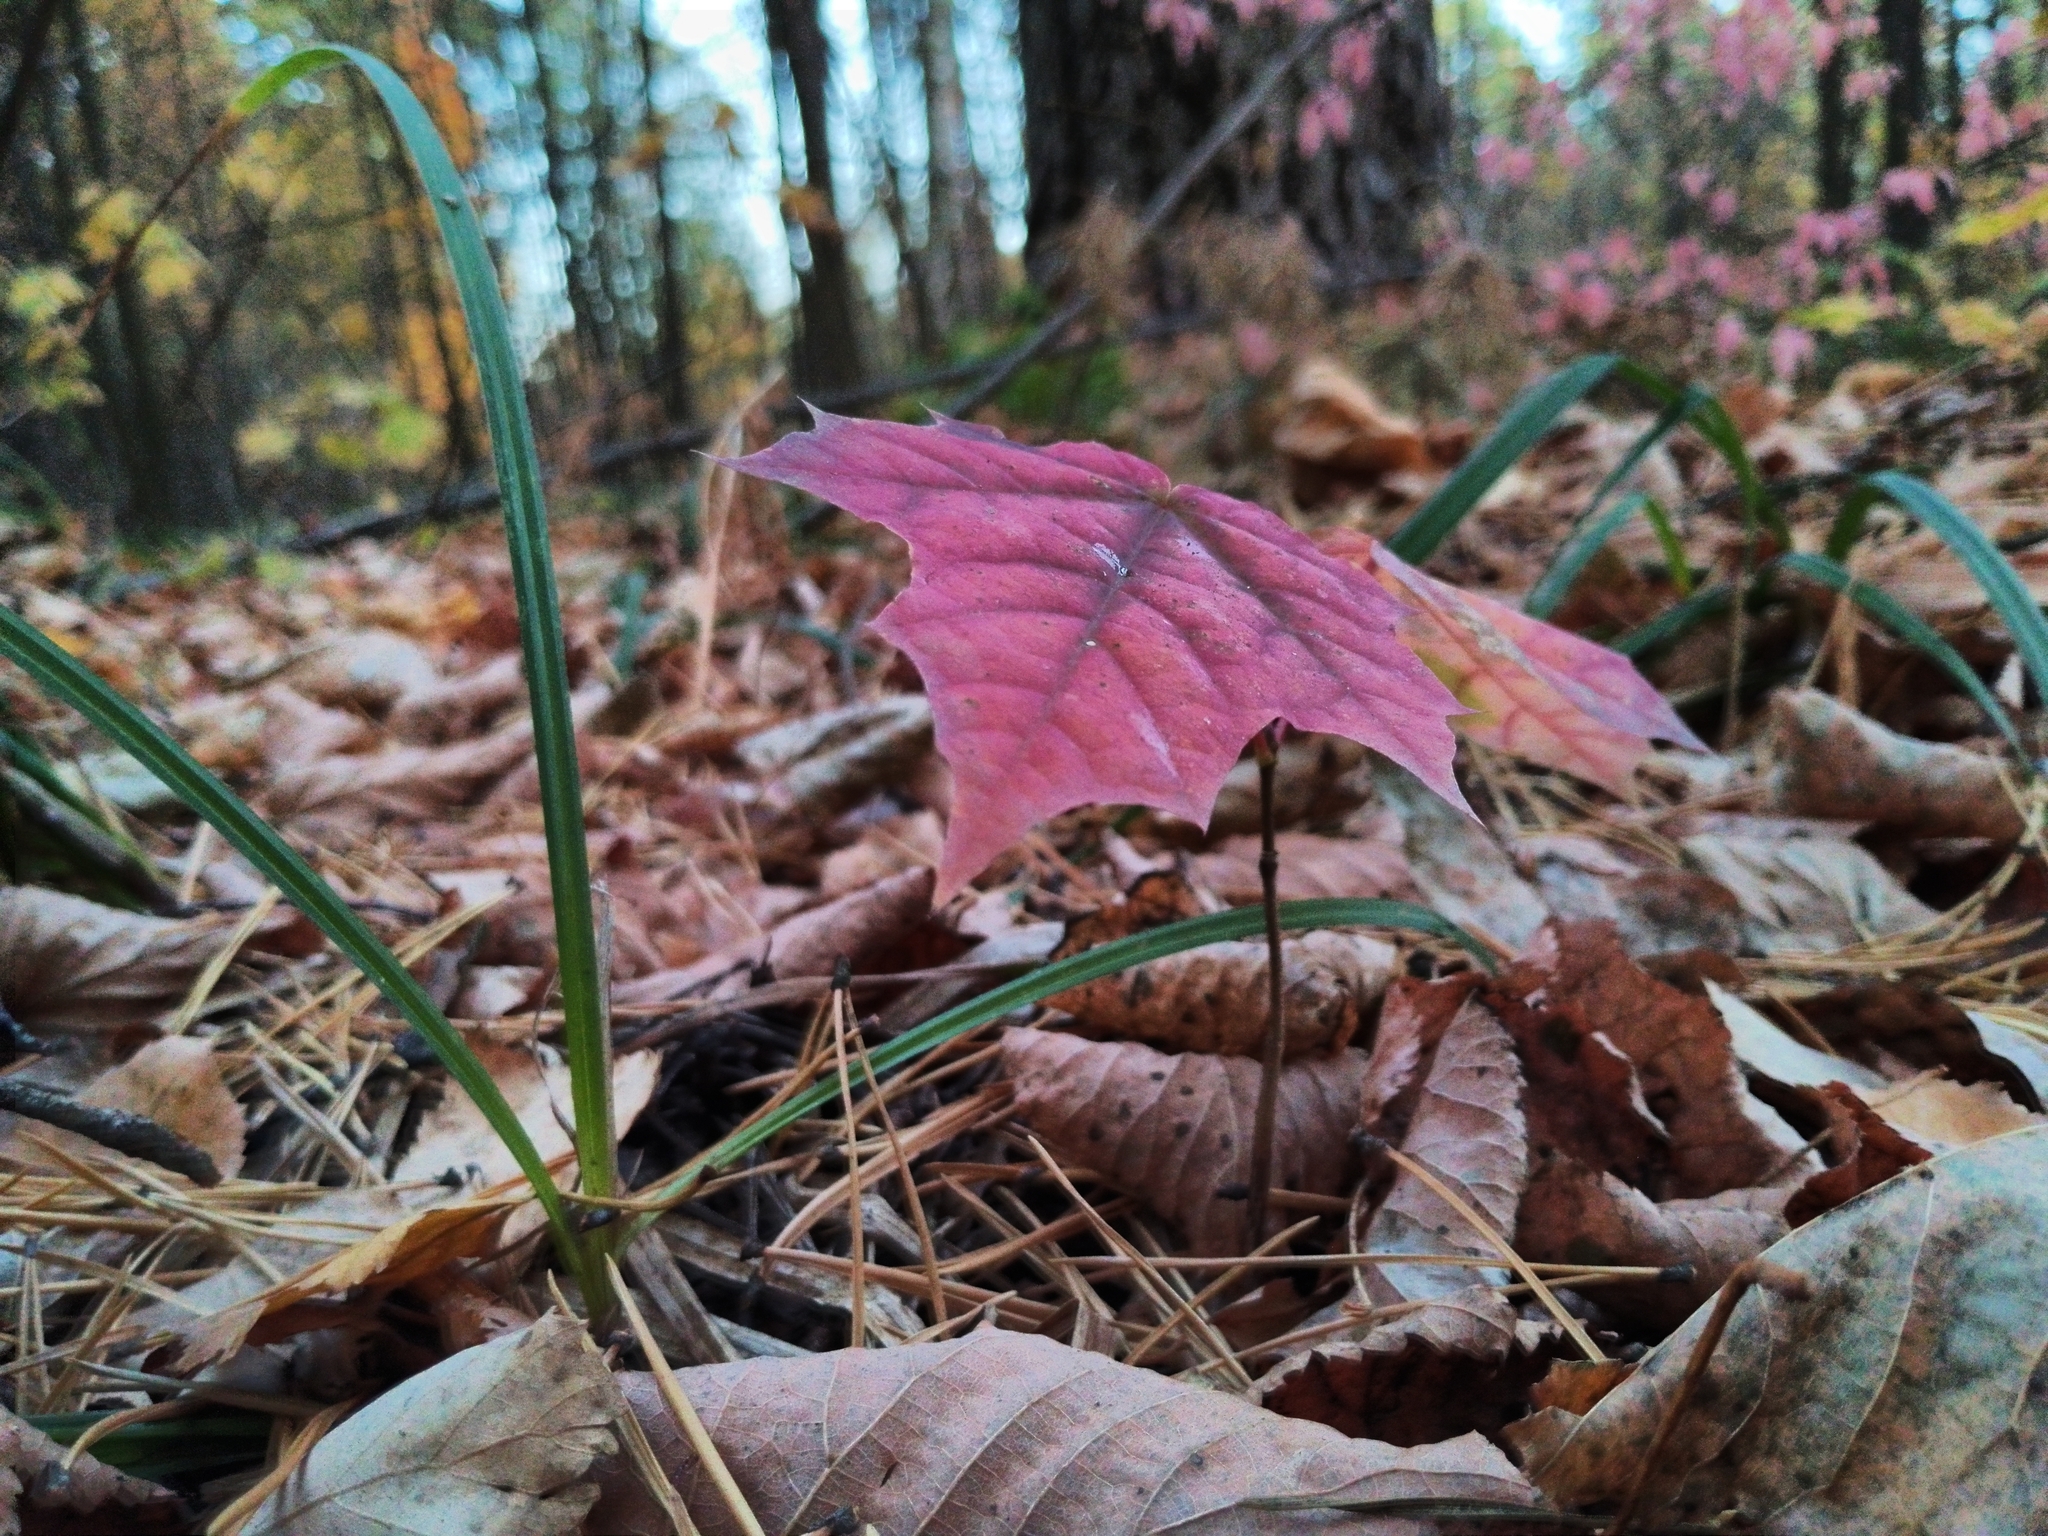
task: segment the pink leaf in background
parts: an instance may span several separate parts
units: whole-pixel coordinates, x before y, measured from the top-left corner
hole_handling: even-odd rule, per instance
[[[1023,447],[986,428],[942,419],[930,428],[817,414],[814,430],[793,434],[732,467],[810,492],[903,536],[912,548],[913,580],[873,623],[918,666],[932,702],[938,748],[954,769],[956,792],[935,897],[942,902],[1038,821],[1084,803],[1143,803],[1201,823],[1248,738],[1276,716],[1301,729],[1346,735],[1403,764],[1449,801],[1463,804],[1450,768],[1455,743],[1444,718],[1459,705],[1399,637],[1403,609],[1380,586],[1260,507],[1196,487],[1174,486],[1155,465],[1097,444]]]
[[[1456,720],[1457,731],[1478,743],[1585,778],[1619,795],[1626,794],[1635,769],[1656,739],[1706,751],[1658,692],[1621,655],[1488,598],[1456,588],[1408,566],[1367,535],[1337,529],[1321,537],[1322,548],[1370,573],[1414,609],[1404,632],[1416,650],[1474,713]]]

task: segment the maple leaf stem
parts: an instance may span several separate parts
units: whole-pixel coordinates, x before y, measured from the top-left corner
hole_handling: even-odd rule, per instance
[[[1259,774],[1261,837],[1260,871],[1268,953],[1268,1008],[1259,1093],[1254,1126],[1246,1215],[1245,1251],[1249,1252],[1259,1244],[1265,1228],[1284,1044],[1282,939],[1277,890],[1278,857],[1275,825],[1276,727],[1268,725],[1253,740]]]

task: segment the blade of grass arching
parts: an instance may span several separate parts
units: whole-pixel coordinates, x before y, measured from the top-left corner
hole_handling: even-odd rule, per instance
[[[2011,718],[1998,699],[1951,644],[1922,619],[1882,589],[1855,578],[1843,565],[1825,556],[1793,552],[1779,558],[1780,568],[1816,581],[1849,598],[1882,625],[1940,666],[1987,716],[2023,762],[2026,757],[2024,745]]]
[[[1629,658],[1639,657],[1677,639],[1708,618],[1728,610],[1732,601],[1732,586],[1724,582],[1698,591],[1642,625],[1607,643],[1609,648]]]
[[[533,1185],[567,1258],[575,1253],[574,1229],[545,1162],[490,1074],[409,971],[326,882],[270,826],[126,698],[20,616],[0,604],[0,653],[27,672],[44,691],[70,705],[171,789],[183,803],[205,819],[353,962],[420,1034],[473,1101]]]
[[[1963,563],[2007,628],[2024,667],[2043,696],[2048,698],[2048,624],[2012,563],[1973,521],[1926,483],[1894,470],[1871,475],[1865,484],[1937,534]]]
[[[1643,508],[1645,519],[1650,525],[1664,555],[1672,584],[1681,598],[1691,597],[1694,589],[1693,575],[1685,548],[1667,512],[1653,497],[1646,497]]]
[[[579,1171],[585,1192],[607,1196],[615,1189],[614,1144],[605,1021],[581,794],[561,621],[542,492],[541,470],[495,270],[461,178],[427,114],[399,75],[379,60],[353,48],[323,45],[303,48],[260,76],[236,99],[230,114],[250,115],[295,79],[338,65],[354,66],[374,88],[408,152],[433,210],[461,301],[480,384],[506,526],[534,735],[555,927]]]
[[[1264,933],[1265,909],[1254,905],[1173,923],[1108,943],[1038,969],[931,1018],[869,1052],[870,1067],[876,1074],[902,1066],[943,1044],[1008,1013],[1059,992],[1112,973],[1211,943]],[[1495,968],[1492,953],[1464,930],[1426,908],[1398,901],[1333,898],[1280,903],[1280,927],[1291,930],[1357,926],[1423,932],[1461,944],[1487,971]],[[684,1165],[646,1197],[657,1202],[679,1197],[703,1172],[726,1166],[830,1102],[837,1093],[836,1081],[819,1083],[753,1124],[744,1126]],[[654,1219],[645,1213],[627,1227],[627,1242]]]
[[[1767,529],[1787,549],[1792,543],[1790,530],[1776,501],[1758,473],[1737,426],[1718,399],[1703,392],[1703,398],[1687,415],[1694,430],[1720,453],[1734,475],[1746,522],[1753,528]],[[1667,408],[1692,390],[1683,391],[1653,372],[1633,362],[1621,362],[1615,370],[1616,376]]]
[[[1842,507],[1830,529],[1824,548],[1825,557],[1838,563],[1845,562],[1862,534],[1871,507],[1886,499],[1873,485],[1866,482],[1855,487],[1845,499]]]
[[[1525,599],[1524,612],[1547,621],[1600,550],[1627,519],[1644,509],[1650,498],[1641,491],[1631,493],[1597,516],[1582,521],[1566,540],[1551,565]]]
[[[1621,361],[1612,355],[1600,354],[1578,360],[1528,389],[1513,402],[1492,433],[1464,460],[1439,490],[1387,541],[1387,547],[1402,559],[1416,565],[1425,561],[1520,457],[1552,429],[1561,414],[1614,372]]]

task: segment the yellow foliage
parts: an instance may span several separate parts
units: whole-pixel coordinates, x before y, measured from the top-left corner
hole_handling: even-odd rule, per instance
[[[1862,326],[1886,313],[1885,308],[1865,294],[1857,291],[1828,297],[1794,312],[1788,317],[1800,325],[1829,334],[1843,336],[1852,334]]]
[[[2002,207],[1970,216],[1958,221],[1949,234],[1953,243],[1969,246],[1987,245],[2021,232],[2035,224],[2048,221],[2048,187],[2044,187]]]
[[[92,191],[81,194],[80,205],[91,209],[77,236],[78,247],[92,262],[104,264],[112,261],[126,241],[140,225],[149,208],[140,193],[131,188],[118,188],[94,200]]]
[[[330,317],[329,324],[337,341],[347,348],[360,349],[368,347],[374,340],[374,326],[367,306],[360,302],[351,302],[338,307]]]
[[[1951,340],[1962,346],[1983,347],[2002,357],[2027,350],[2020,323],[1987,300],[1978,299],[1944,305],[1937,311],[1943,327]]]
[[[236,435],[236,451],[244,463],[253,467],[262,467],[286,461],[296,452],[299,440],[298,432],[286,423],[271,417],[260,416],[240,429]]]
[[[53,266],[33,266],[19,271],[10,282],[7,291],[7,306],[11,313],[31,327],[44,327],[54,324],[65,310],[83,303],[87,296],[86,290],[76,277],[65,268]]]

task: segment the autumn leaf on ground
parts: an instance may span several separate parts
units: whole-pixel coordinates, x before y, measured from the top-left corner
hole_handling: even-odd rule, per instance
[[[87,1453],[64,1467],[65,1448],[15,1414],[0,1408],[0,1536],[21,1536],[22,1530],[94,1532],[99,1536],[156,1536],[190,1528],[179,1499],[169,1490],[113,1469]]]
[[[1768,1260],[1806,1278],[1812,1294],[1797,1301],[1758,1287],[1743,1298],[1653,1473],[1641,1514],[1646,1528],[1691,1521],[1812,1536],[1848,1536],[1873,1531],[1919,1536],[2037,1532],[2048,1519],[2048,1416],[2040,1363],[2048,1350],[2048,1127],[2007,1135],[1920,1165],[1797,1231],[1768,1251]],[[1582,1420],[1555,1408],[1535,1415],[1516,1439],[1539,1487],[1567,1508],[1610,1503],[1625,1492],[1692,1356],[1708,1315],[1704,1307]]]
[[[1319,1529],[1325,1516],[1279,1515],[1240,1508],[1245,1499],[1327,1494],[1352,1498],[1447,1497],[1530,1502],[1528,1487],[1503,1454],[1477,1434],[1409,1450],[1345,1436],[1325,1426],[1283,1418],[1233,1395],[1187,1384],[1034,1336],[983,1331],[956,1342],[689,1369],[678,1377],[763,1528],[774,1533],[812,1531],[843,1507],[882,1532],[973,1531],[992,1536],[1247,1536],[1295,1521]],[[623,1375],[624,1393],[705,1536],[731,1536],[739,1530],[646,1376]],[[667,1536],[647,1496],[620,1471],[612,1473],[591,1527],[618,1536]]]
[[[1483,745],[1585,778],[1623,797],[1630,791],[1635,769],[1658,739],[1703,752],[1706,748],[1626,657],[1520,612],[1497,600],[1462,590],[1412,568],[1366,534],[1341,528],[1321,536],[1324,550],[1365,570],[1413,610],[1403,629],[1418,653],[1474,713],[1457,719],[1458,732]]]
[[[913,550],[913,582],[873,623],[918,666],[933,706],[937,744],[956,774],[957,792],[936,894],[942,902],[1038,821],[1084,803],[1140,803],[1206,823],[1219,786],[1252,735],[1277,716],[1301,730],[1338,732],[1386,753],[1455,805],[1463,802],[1449,768],[1454,742],[1444,718],[1458,705],[1398,637],[1402,608],[1374,584],[1263,508],[1193,486],[1174,486],[1156,466],[1098,444],[1022,447],[990,429],[944,419],[927,428],[817,414],[814,430],[794,434],[732,466],[813,493],[905,537]]]
[[[596,1458],[614,1452],[620,1401],[615,1381],[581,1323],[552,1312],[529,1328],[459,1353],[390,1390],[321,1439],[295,1476],[258,1508],[245,1536],[358,1536],[366,1531],[408,1536],[462,1530],[505,1536],[565,1536],[578,1529],[598,1494],[595,1482],[580,1482]]]
[[[1018,1084],[1017,1117],[1036,1132],[1065,1166],[1094,1168],[1116,1187],[1137,1195],[1183,1229],[1193,1253],[1240,1253],[1244,1219],[1243,1202],[1217,1198],[1217,1189],[1247,1178],[1260,1069],[1255,1060],[1193,1053],[1166,1055],[1138,1043],[1097,1043],[1045,1031],[1013,1029],[1003,1033],[1004,1073]],[[1280,1077],[1273,1178],[1282,1187],[1330,1196],[1345,1191],[1353,1159],[1346,1139],[1356,1123],[1365,1053],[1345,1050],[1288,1064]]]
[[[1528,1148],[1523,1103],[1523,1078],[1511,1038],[1492,1012],[1474,999],[1459,1009],[1441,1038],[1402,1143],[1403,1150],[1489,1222],[1495,1234],[1510,1234],[1528,1174]],[[1365,1234],[1365,1251],[1372,1253],[1441,1253],[1449,1256],[1496,1257],[1499,1249],[1410,1169],[1400,1169]],[[1481,1276],[1506,1284],[1507,1274],[1464,1266],[1392,1265],[1366,1271],[1367,1292],[1377,1304],[1429,1299],[1463,1290]]]

